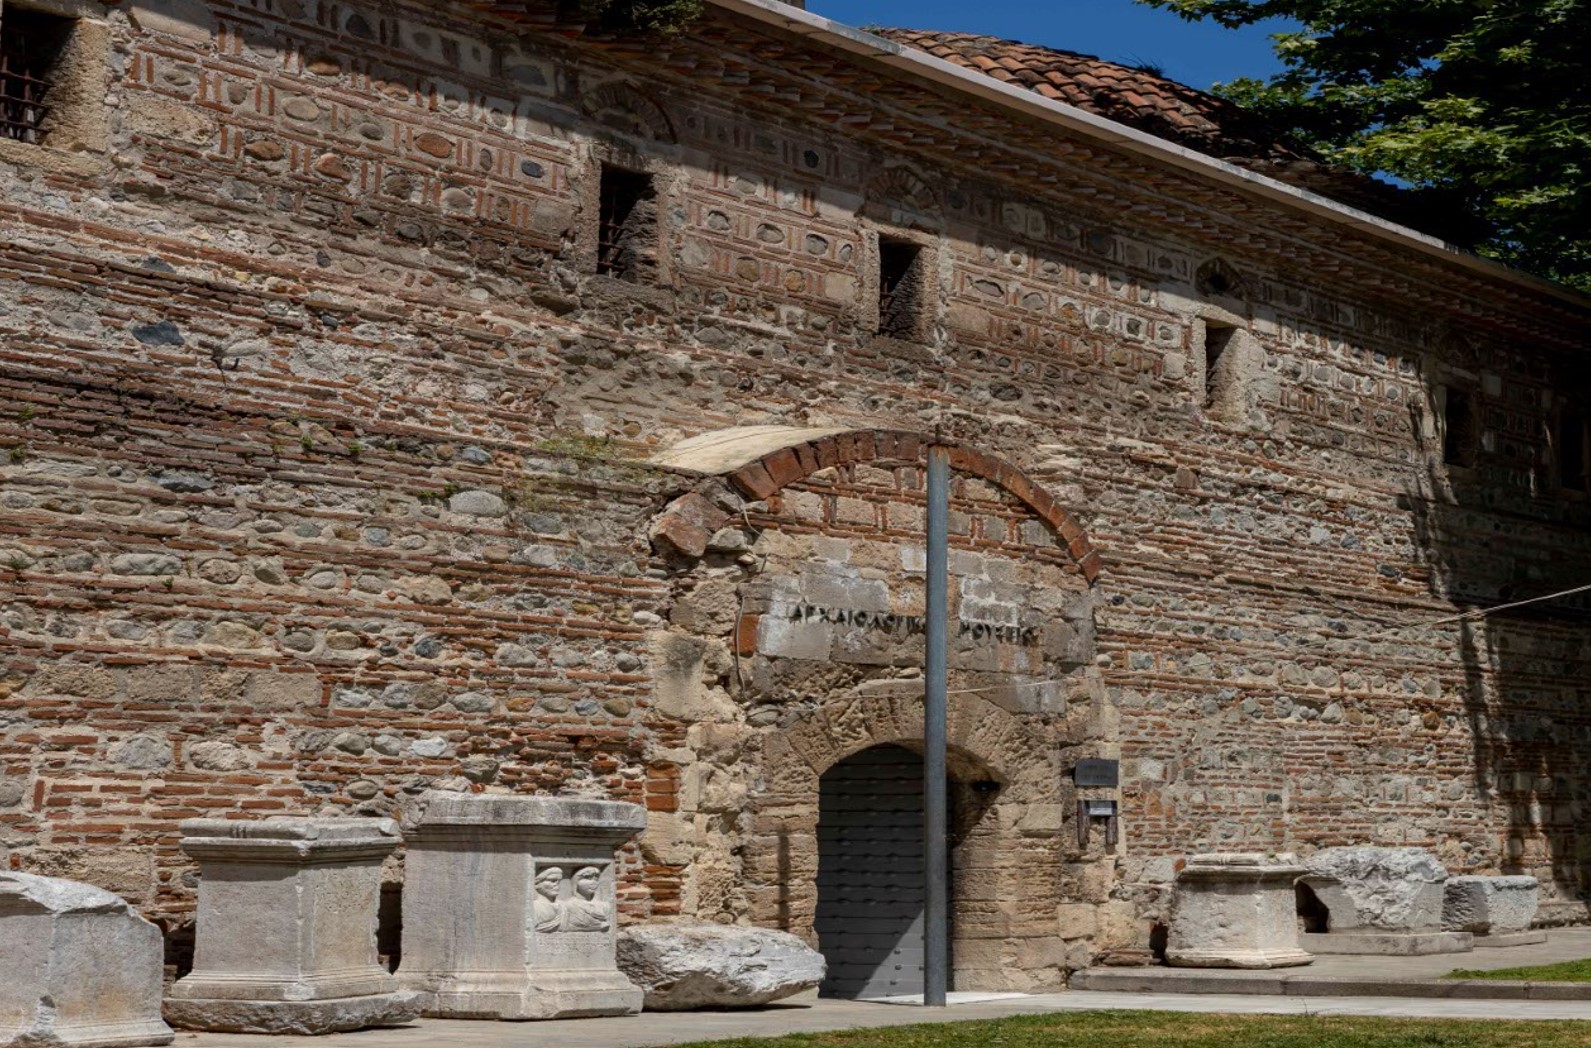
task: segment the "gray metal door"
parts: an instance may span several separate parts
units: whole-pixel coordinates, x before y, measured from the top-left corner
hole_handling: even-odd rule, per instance
[[[815,927],[829,972],[819,992],[825,996],[856,998],[922,993],[923,983],[923,945],[924,887],[922,757],[900,746],[886,745],[868,749],[834,765],[820,780],[818,900]]]

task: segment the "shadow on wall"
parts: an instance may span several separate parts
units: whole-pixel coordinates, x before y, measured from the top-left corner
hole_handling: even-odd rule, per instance
[[[1591,824],[1585,819],[1591,800],[1591,592],[1442,624],[1438,643],[1454,646],[1463,671],[1458,697],[1471,750],[1471,782],[1444,782],[1442,802],[1462,824],[1465,808],[1477,810],[1493,839],[1464,842],[1475,868],[1536,876],[1544,887],[1540,920],[1557,923],[1591,918]],[[1452,603],[1458,613],[1496,607],[1591,584],[1591,503],[1562,483],[1561,464],[1546,463],[1544,436],[1554,429],[1550,389],[1586,389],[1584,384],[1515,387],[1505,382],[1494,397],[1468,391],[1460,411],[1449,407],[1444,389],[1432,390],[1437,425],[1426,427],[1432,447],[1420,483],[1405,496],[1415,527],[1416,555],[1429,570],[1433,594]]]

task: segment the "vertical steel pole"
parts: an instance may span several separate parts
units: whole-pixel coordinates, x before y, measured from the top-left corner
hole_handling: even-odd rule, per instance
[[[924,943],[924,1006],[944,1007],[948,983],[948,904],[946,756],[948,604],[949,452],[944,445],[929,447],[927,485],[925,714],[924,758],[925,920]]]

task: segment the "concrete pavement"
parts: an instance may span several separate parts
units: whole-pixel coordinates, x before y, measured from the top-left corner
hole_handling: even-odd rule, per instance
[[[696,1041],[902,1025],[921,1022],[987,1019],[1014,1015],[1103,1010],[1160,1010],[1176,1012],[1421,1017],[1456,1019],[1571,1019],[1591,1022],[1591,1000],[1499,999],[1509,984],[1441,981],[1450,970],[1515,967],[1591,957],[1591,929],[1554,930],[1545,944],[1425,957],[1321,956],[1313,965],[1267,973],[1177,969],[1099,969],[1078,976],[1079,982],[1139,979],[1140,992],[1085,990],[958,1004],[941,1011],[889,1004],[817,998],[813,993],[755,1011],[651,1013],[628,1017],[517,1023],[423,1020],[404,1027],[314,1038],[178,1033],[177,1048],[521,1048],[528,1044],[576,1048],[646,1048]],[[1187,986],[1190,977],[1197,989],[1165,992],[1162,987]],[[1329,987],[1330,996],[1306,991],[1312,987]],[[1408,988],[1402,995],[1389,996],[1399,985]],[[1534,984],[1546,987],[1587,984]],[[1466,985],[1479,988],[1463,995]]]
[[[1464,1000],[1422,998],[1257,996],[1233,994],[1163,994],[1068,992],[995,1002],[963,1005],[937,1011],[875,1003],[806,998],[795,1004],[742,1012],[649,1013],[640,1016],[526,1023],[423,1020],[406,1027],[336,1035],[326,1038],[178,1033],[176,1048],[522,1048],[527,1045],[555,1045],[559,1048],[643,1048],[750,1036],[773,1037],[794,1033],[906,1025],[919,1022],[988,1019],[1017,1015],[1092,1011],[1143,1010],[1195,1013],[1416,1017],[1451,1019],[1579,1020],[1591,1023],[1591,1002]]]
[[[1545,943],[1503,948],[1481,948],[1466,953],[1403,957],[1352,955],[1322,955],[1306,966],[1258,971],[1226,969],[1148,968],[1099,968],[1076,974],[1072,981],[1073,989],[1119,993],[1280,995],[1313,997],[1368,996],[1563,1000],[1569,998],[1591,1001],[1591,983],[1566,983],[1444,979],[1454,969],[1481,970],[1542,965],[1591,957],[1591,928],[1551,930]]]

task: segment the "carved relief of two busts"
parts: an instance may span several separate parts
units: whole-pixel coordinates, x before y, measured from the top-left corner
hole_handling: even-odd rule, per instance
[[[572,893],[563,898],[564,869],[557,866],[547,866],[538,871],[535,878],[535,897],[533,908],[534,927],[537,932],[604,932],[610,930],[612,923],[611,909],[605,900],[598,898],[601,886],[602,871],[596,866],[581,867],[572,874]]]

